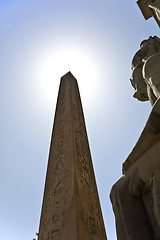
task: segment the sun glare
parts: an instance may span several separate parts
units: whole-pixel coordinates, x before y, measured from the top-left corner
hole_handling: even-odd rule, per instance
[[[39,80],[38,80],[40,88],[40,92],[48,101],[53,102],[53,99],[57,96],[60,78],[69,71],[73,74],[78,81],[81,96],[84,102],[88,102],[93,101],[94,96],[97,88],[97,80],[96,65],[91,57],[85,53],[80,52],[82,51],[67,49],[63,49],[47,56],[43,57],[41,64],[39,74],[40,72]]]

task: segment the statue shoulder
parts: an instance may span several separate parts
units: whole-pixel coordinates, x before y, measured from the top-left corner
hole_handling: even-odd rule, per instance
[[[160,52],[157,53],[152,55],[144,62],[143,71],[143,76],[144,78],[148,78],[152,76],[152,74],[157,73],[155,72],[160,72]]]

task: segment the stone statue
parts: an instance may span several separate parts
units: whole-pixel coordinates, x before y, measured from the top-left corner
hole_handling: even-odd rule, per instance
[[[113,208],[115,214],[117,234],[118,240],[153,240],[155,239],[160,240],[160,39],[155,36],[141,42],[140,49],[133,58],[132,63],[132,69],[133,71],[131,79],[131,83],[135,90],[134,97],[141,101],[145,101],[150,100],[152,107],[151,113],[143,130],[136,144],[124,163],[123,164],[123,176],[112,188],[110,196]]]
[[[152,107],[155,102],[160,96],[160,65],[160,39],[156,36],[152,37],[149,37],[149,39],[142,41],[141,46],[140,44],[140,49],[135,55],[132,62],[132,67],[133,73],[131,79],[132,86],[136,89],[135,90],[134,97],[141,101],[145,101],[150,100]]]

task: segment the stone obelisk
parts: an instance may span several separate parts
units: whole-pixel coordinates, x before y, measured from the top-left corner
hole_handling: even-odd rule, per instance
[[[61,78],[54,123],[51,141],[46,179],[40,223],[38,240],[107,240],[98,195],[89,147],[86,130],[83,113],[77,81],[72,74],[69,72]]]

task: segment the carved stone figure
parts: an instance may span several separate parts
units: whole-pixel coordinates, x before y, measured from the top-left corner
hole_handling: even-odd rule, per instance
[[[124,163],[123,166],[123,172],[124,176],[113,186],[110,195],[116,220],[116,227],[118,240],[143,240],[141,239],[150,240],[155,239],[160,240],[160,39],[155,36],[141,42],[140,50],[135,55],[132,62],[132,69],[133,71],[131,79],[132,85],[135,89],[134,97],[141,101],[145,101],[150,100],[151,104],[153,107],[147,122],[135,146]]]
[[[159,68],[160,62],[160,39],[156,36],[152,37],[149,37],[149,39],[142,41],[141,46],[140,44],[140,49],[135,55],[132,61],[132,68],[133,72],[132,74],[131,81],[132,85],[135,89],[134,97],[141,101],[146,101],[149,99],[151,103],[151,105],[153,105],[160,95],[160,66]]]

